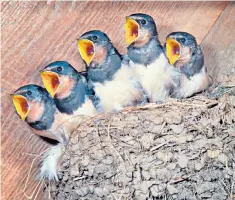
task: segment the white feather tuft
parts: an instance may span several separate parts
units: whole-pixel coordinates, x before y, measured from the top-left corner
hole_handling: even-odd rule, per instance
[[[57,170],[57,165],[61,155],[62,155],[63,149],[64,151],[64,146],[61,144],[59,144],[55,146],[50,148],[43,154],[42,163],[40,170],[39,178],[42,179],[54,180],[58,181]]]

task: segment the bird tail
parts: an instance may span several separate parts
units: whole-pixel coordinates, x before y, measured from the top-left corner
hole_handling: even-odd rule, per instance
[[[38,176],[39,179],[43,179],[54,180],[58,181],[57,170],[57,165],[60,158],[62,154],[64,149],[64,145],[63,145],[59,143],[59,144],[50,148],[43,154],[42,158],[42,162],[39,175]]]

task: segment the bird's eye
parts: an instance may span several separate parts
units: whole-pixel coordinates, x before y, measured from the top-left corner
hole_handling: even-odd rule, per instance
[[[29,96],[33,93],[31,91],[27,91],[27,95]]]
[[[57,67],[57,71],[60,72],[62,71],[62,67]]]
[[[146,20],[141,20],[141,24],[144,25],[146,24]]]
[[[185,42],[185,38],[182,38],[181,41],[183,44]]]
[[[93,36],[92,38],[94,41],[97,40],[97,36]]]

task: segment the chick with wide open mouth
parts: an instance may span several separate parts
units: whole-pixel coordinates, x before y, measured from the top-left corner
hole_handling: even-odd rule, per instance
[[[12,94],[11,97],[14,105],[18,114],[23,121],[25,121],[26,118],[30,110],[30,107],[26,98],[26,97],[23,96],[18,94]]]
[[[95,47],[93,42],[87,39],[79,39],[78,42],[78,47],[80,54],[82,58],[86,63],[88,65],[90,64],[92,60],[95,53]]]
[[[180,58],[181,54],[181,47],[179,42],[174,39],[170,38],[168,38],[166,42],[166,53],[169,60],[169,63],[172,65],[174,65],[176,61]]]
[[[43,69],[40,73],[42,78],[43,83],[46,89],[51,96],[53,99],[55,95],[59,88],[61,84],[59,76],[57,73],[49,71],[45,71]]]
[[[126,21],[125,26],[124,25],[125,31],[126,41],[128,45],[129,45],[136,41],[139,35],[139,24],[133,19],[129,17],[126,17]]]

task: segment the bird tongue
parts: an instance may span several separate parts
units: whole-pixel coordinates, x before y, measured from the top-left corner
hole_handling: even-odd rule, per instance
[[[180,50],[178,46],[174,46],[173,49],[173,51],[174,55],[179,54],[180,54]]]
[[[94,54],[94,48],[92,46],[88,46],[87,49],[87,54],[90,56]]]
[[[138,29],[132,29],[131,31],[131,35],[134,36],[138,36]]]

